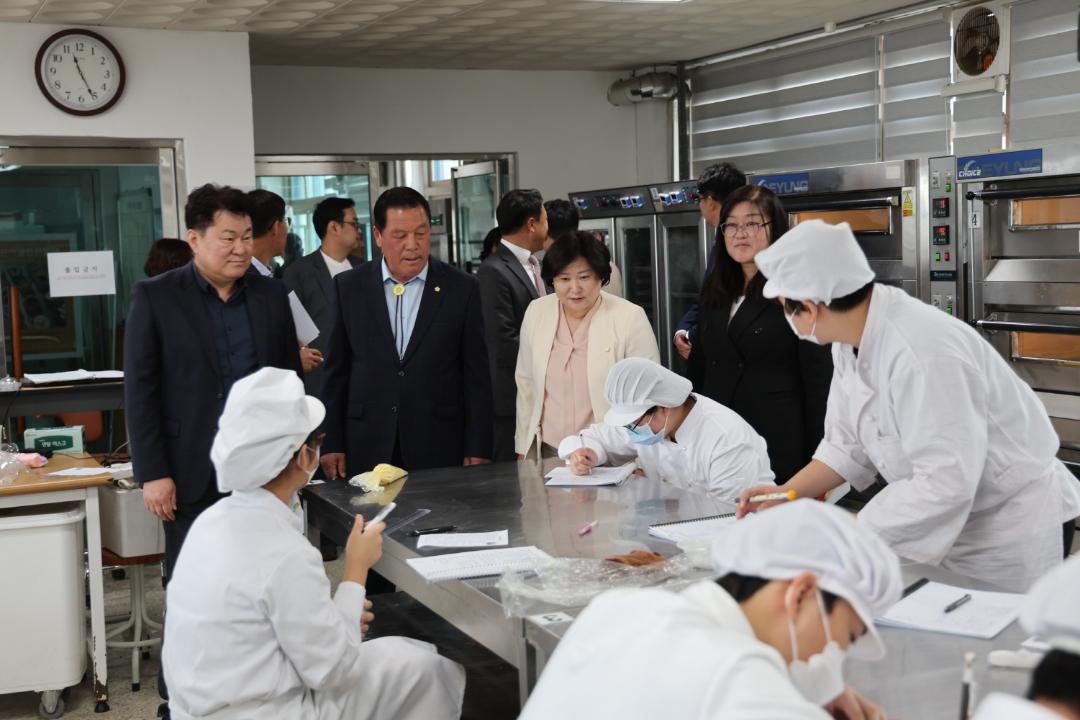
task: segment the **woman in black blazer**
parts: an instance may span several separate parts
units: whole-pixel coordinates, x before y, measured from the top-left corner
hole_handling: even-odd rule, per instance
[[[753,261],[755,255],[789,230],[787,215],[775,194],[764,186],[744,186],[728,196],[721,212],[714,269],[707,279],[702,294],[698,335],[689,359],[689,375],[696,391],[727,406],[741,415],[766,441],[776,484],[784,483],[808,463],[822,437],[827,396],[832,375],[831,348],[799,340],[788,325],[781,304],[761,297],[764,280]]]

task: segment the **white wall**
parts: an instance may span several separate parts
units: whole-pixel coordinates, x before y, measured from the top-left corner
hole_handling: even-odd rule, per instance
[[[255,145],[257,154],[360,154],[517,152],[519,186],[538,188],[545,197],[563,196],[570,191],[666,180],[671,172],[671,136],[667,102],[615,107],[606,101],[606,89],[620,75],[606,72],[447,70],[413,70],[256,66],[252,68],[255,117]]]
[[[248,38],[245,33],[185,32],[111,28],[98,29],[118,48],[127,70],[127,86],[119,103],[101,116],[83,118],[60,112],[43,97],[36,84],[33,65],[39,46],[60,26],[0,22],[0,135],[183,139],[188,188],[211,181],[249,187],[254,185],[252,106]]]

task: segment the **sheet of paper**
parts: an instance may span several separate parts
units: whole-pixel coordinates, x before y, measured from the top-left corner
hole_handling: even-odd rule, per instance
[[[593,468],[590,474],[581,476],[575,475],[568,466],[556,467],[545,477],[549,478],[545,485],[549,487],[587,487],[619,485],[633,474],[635,467],[633,463],[616,467],[599,467]]]
[[[882,617],[875,620],[879,625],[922,630],[985,639],[992,639],[1013,622],[1018,614],[1023,595],[1019,594],[970,590],[934,582],[930,582],[897,603]],[[943,609],[966,594],[973,598],[948,614]]]
[[[74,467],[58,471],[48,473],[49,476],[63,477],[72,476],[70,477],[105,475],[110,474],[108,469],[102,468],[80,467]]]
[[[95,371],[92,373],[94,380],[122,380],[124,377],[124,372],[120,370],[103,370],[99,371]]]
[[[547,553],[533,546],[500,548],[407,559],[407,563],[427,581],[434,582],[499,575],[507,571],[523,571],[530,570],[551,559]]]
[[[36,385],[51,384],[68,382],[87,381],[94,379],[93,374],[81,369],[79,370],[50,373],[28,373],[24,374],[24,380]]]
[[[113,251],[79,251],[77,252],[46,253],[50,298],[62,297],[108,295],[116,295],[114,260]]]
[[[316,339],[319,335],[319,330],[293,290],[288,295],[289,302],[296,330],[297,338],[303,345],[307,345]]]
[[[477,533],[439,533],[422,535],[418,540],[417,549],[427,547],[450,548],[495,547],[508,545],[508,530]]]
[[[727,527],[736,522],[736,518],[734,514],[724,516],[649,526],[648,534],[675,543],[679,543],[689,540],[712,537],[721,532]]]

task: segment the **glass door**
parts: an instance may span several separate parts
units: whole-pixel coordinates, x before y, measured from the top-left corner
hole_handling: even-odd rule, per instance
[[[454,262],[468,272],[473,272],[478,267],[485,237],[496,225],[495,210],[502,195],[512,188],[509,162],[504,159],[457,166],[451,169],[453,189],[456,237]]]
[[[684,376],[687,371],[686,361],[676,352],[671,341],[676,327],[689,308],[698,301],[706,260],[708,232],[703,219],[699,212],[664,215],[660,217],[662,267],[660,271],[663,307],[661,329],[658,340],[664,365]]]
[[[659,280],[656,258],[656,233],[657,223],[654,215],[617,218],[615,222],[616,239],[615,248],[615,259],[623,274],[624,297],[644,309],[659,340]]]
[[[352,254],[365,261],[378,256],[378,249],[373,241],[371,223],[372,189],[379,186],[372,178],[374,167],[368,161],[337,157],[301,157],[279,156],[256,158],[256,187],[274,192],[284,198],[291,225],[284,256],[275,260],[285,267],[297,258],[315,251],[322,244],[315,231],[312,220],[314,209],[323,199],[330,197],[347,197],[354,201],[358,220],[361,224],[361,244]]]

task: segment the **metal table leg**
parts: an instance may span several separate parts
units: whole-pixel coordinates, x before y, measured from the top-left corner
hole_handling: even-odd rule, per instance
[[[100,516],[98,488],[92,487],[86,489],[85,501],[90,593],[91,637],[92,672],[96,702],[95,712],[100,713],[109,711],[107,676],[105,617],[104,610]]]

